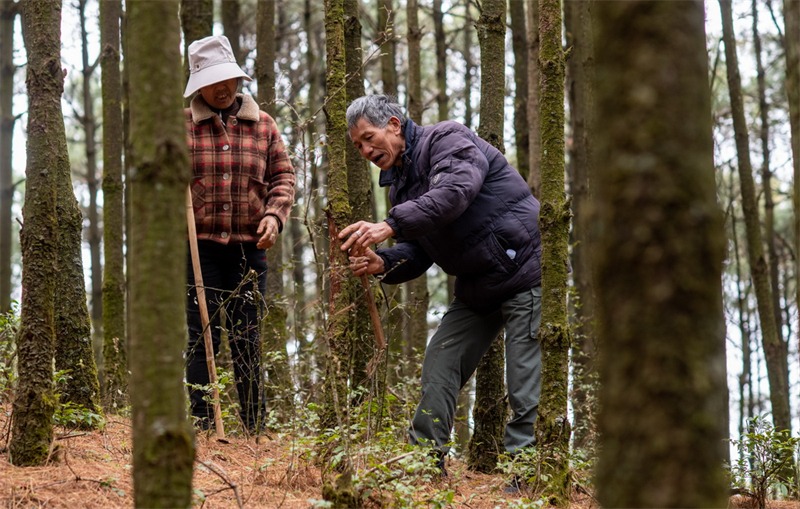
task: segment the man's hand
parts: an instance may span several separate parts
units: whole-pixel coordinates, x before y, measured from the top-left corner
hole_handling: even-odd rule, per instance
[[[394,235],[393,229],[384,221],[380,223],[373,223],[365,221],[359,221],[344,228],[339,234],[339,239],[347,239],[342,243],[341,250],[348,251],[350,255],[355,257],[364,255],[370,245],[380,243]]]
[[[380,274],[384,272],[384,264],[383,259],[372,250],[367,247],[362,256],[349,256],[350,268],[353,272],[355,276],[359,276],[367,274]]]
[[[257,249],[269,249],[275,244],[279,231],[279,226],[277,218],[271,215],[266,215],[260,222],[256,233],[261,236],[260,237],[257,243]]]

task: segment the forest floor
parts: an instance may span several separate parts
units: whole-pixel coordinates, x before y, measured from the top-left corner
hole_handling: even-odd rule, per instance
[[[51,465],[42,467],[15,467],[9,463],[6,447],[9,434],[9,407],[0,407],[0,508],[64,508],[109,509],[133,507],[131,454],[132,448],[130,419],[110,416],[104,430],[92,432],[72,431],[56,428],[56,451]],[[322,497],[322,473],[291,437],[283,435],[252,437],[229,436],[224,442],[201,432],[196,439],[197,450],[193,484],[193,508],[302,508],[325,507],[317,503]],[[521,496],[505,494],[506,476],[482,474],[468,471],[464,462],[448,458],[446,479],[432,481],[424,476],[409,481],[412,488],[403,494],[374,491],[365,507],[448,507],[474,509],[540,507],[540,503]],[[589,494],[575,494],[570,509],[594,509],[600,507]],[[772,509],[800,509],[800,503],[772,502],[767,506]],[[747,508],[747,501],[733,496],[730,507]]]

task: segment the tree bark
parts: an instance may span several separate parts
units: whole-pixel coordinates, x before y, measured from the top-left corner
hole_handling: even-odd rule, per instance
[[[527,113],[528,93],[528,51],[525,8],[534,8],[533,4],[522,1],[512,1],[508,3],[509,7],[510,21],[512,33],[512,45],[514,57],[514,80],[515,86],[514,109],[514,124],[515,138],[516,168],[527,182],[530,173],[529,146],[529,133]]]
[[[495,469],[498,455],[502,450],[503,434],[508,412],[505,405],[498,411],[499,402],[504,401],[504,350],[502,340],[497,337],[481,360],[476,371],[476,391],[473,418],[475,422],[473,435],[469,445],[468,468],[483,472],[490,472]],[[476,25],[481,53],[481,95],[479,136],[502,152],[504,148],[503,140],[505,83],[504,78],[505,56],[506,7],[505,0],[484,0],[480,17]]]
[[[104,368],[103,400],[106,411],[115,412],[124,408],[128,404],[127,381],[127,349],[125,329],[125,314],[126,284],[124,272],[123,233],[124,216],[123,205],[122,163],[123,145],[121,98],[122,94],[120,66],[120,26],[121,0],[107,0],[100,3],[101,59],[103,114],[103,232],[104,254],[103,300]]]
[[[568,251],[570,220],[570,204],[565,196],[564,96],[565,60],[562,44],[562,16],[559,0],[539,0],[539,30],[541,45],[539,54],[540,82],[539,117],[541,121],[541,225],[543,251],[542,262],[542,320],[539,332],[542,354],[542,393],[539,405],[539,415],[536,428],[537,446],[543,454],[541,468],[549,477],[544,488],[552,505],[568,507],[570,490],[568,457],[570,434],[570,426],[567,415],[568,361],[571,334],[567,316]]]
[[[221,18],[224,32],[230,43],[233,54],[237,62],[242,63],[245,57],[240,44],[240,40],[242,29],[241,11],[240,0],[221,0]],[[258,13],[263,8],[260,1],[257,7],[257,25],[260,26],[260,16]],[[273,12],[274,12],[274,0],[271,0],[266,3],[271,3]],[[274,34],[274,24],[270,29]],[[274,13],[272,17],[274,19]]]
[[[190,73],[188,59],[188,47],[194,41],[212,35],[213,25],[213,0],[180,0],[180,19],[184,37],[183,67],[184,71],[184,77],[183,84],[187,84]],[[187,106],[191,98],[186,98]]]
[[[720,0],[731,108],[737,151],[737,157],[747,238],[748,257],[756,296],[759,318],[761,325],[763,346],[766,360],[774,425],[777,429],[791,431],[791,423],[788,384],[788,373],[786,345],[781,338],[777,329],[773,307],[772,292],[767,261],[764,256],[753,172],[749,152],[749,140],[744,111],[739,70],[730,0]]]
[[[23,211],[24,227],[20,234],[23,259],[21,318],[17,341],[17,359],[18,383],[13,406],[11,439],[9,445],[9,460],[16,465],[42,465],[48,460],[53,435],[52,418],[55,405],[52,365],[55,345],[54,312],[53,303],[56,285],[58,242],[56,208],[59,174],[70,169],[60,99],[63,89],[63,76],[60,64],[61,0],[43,0],[22,3],[22,27],[27,56],[28,124],[26,190]]]
[[[786,63],[786,89],[789,103],[793,176],[793,196],[795,253],[800,253],[800,41],[800,2],[793,0],[783,0],[785,32],[784,44]],[[794,256],[794,274],[800,274],[800,256]],[[800,302],[800,285],[795,285],[795,303]]]
[[[56,370],[68,372],[67,382],[60,389],[60,403],[72,403],[96,413],[100,412],[100,393],[94,353],[91,324],[87,305],[82,256],[82,239],[83,217],[73,190],[70,167],[59,168],[57,189],[58,247],[56,284],[59,292],[54,301],[56,341],[55,364]],[[99,232],[97,223],[96,196],[97,192],[95,134],[93,106],[84,105],[85,110],[82,120],[87,139],[87,176],[90,198],[90,225],[89,239],[92,264],[92,298],[97,306],[101,308],[102,294],[95,294],[101,281],[99,255]],[[82,44],[83,64],[84,102],[92,103],[91,90],[88,84],[91,78],[87,44]],[[84,18],[85,0],[79,3],[79,17]],[[85,33],[82,25],[82,40]]]
[[[572,350],[574,381],[573,397],[574,419],[574,443],[579,447],[592,448],[596,437],[597,350],[594,313],[595,305],[595,296],[590,263],[590,250],[592,229],[589,204],[592,190],[592,176],[594,171],[593,150],[593,134],[590,128],[594,123],[594,50],[591,20],[592,0],[564,2],[567,47],[571,48],[571,55],[567,62],[567,89],[570,107],[570,123],[572,135],[568,171],[574,218],[572,233],[572,261],[575,295],[571,297],[574,333]]]
[[[539,11],[536,1],[532,1],[526,11],[528,55],[528,125],[530,130],[529,135],[529,174],[528,183],[534,196],[540,198],[541,176],[541,132],[539,112],[539,99],[540,93],[539,86],[540,74],[539,55],[540,47]]]
[[[376,42],[381,48],[380,60],[381,62],[381,79],[383,86],[383,93],[388,94],[394,97],[397,93],[398,84],[396,64],[396,49],[397,45],[394,26],[395,14],[393,6],[393,0],[377,0],[378,37]]]
[[[5,313],[11,310],[12,240],[12,208],[14,191],[12,155],[13,145],[13,133],[16,119],[13,113],[14,79],[16,68],[13,61],[14,51],[14,24],[18,9],[17,2],[7,0],[0,2],[0,313]]]
[[[182,104],[183,87],[179,49],[178,2],[173,0],[128,0],[128,59],[130,76],[131,140],[131,161],[130,306],[131,310],[129,363],[131,372],[131,393],[133,420],[133,464],[134,500],[137,507],[187,507],[191,504],[194,451],[193,434],[186,416],[186,392],[183,384],[184,370],[183,353],[186,335],[185,314],[186,226],[185,195],[190,173]],[[154,96],[150,91],[153,83],[159,83],[159,94]]]
[[[596,481],[599,502],[606,507],[724,507],[728,499],[723,467],[725,428],[720,417],[726,415],[725,328],[721,297],[721,276],[725,245],[722,217],[716,198],[703,2],[654,2],[642,1],[596,2],[597,116],[604,128],[596,130],[596,174],[593,201],[598,214],[600,232],[593,247],[593,264],[603,298],[598,300],[599,341],[609,355],[601,356],[600,431],[602,442]]]
[[[443,19],[442,0],[433,0],[433,16],[436,62],[436,73],[437,93],[436,100],[438,108],[438,122],[447,120],[449,115],[447,88],[447,72],[446,43]]]

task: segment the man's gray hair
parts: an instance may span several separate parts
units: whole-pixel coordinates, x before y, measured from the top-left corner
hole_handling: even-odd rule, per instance
[[[397,117],[400,121],[402,127],[405,123],[405,116],[401,107],[394,98],[388,95],[371,95],[358,98],[351,102],[346,111],[346,115],[348,130],[354,127],[362,118],[366,119],[369,123],[378,128],[384,128],[392,116]]]

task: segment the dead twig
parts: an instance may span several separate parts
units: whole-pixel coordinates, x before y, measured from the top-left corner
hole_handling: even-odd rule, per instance
[[[222,479],[229,487],[217,491],[211,494],[212,495],[218,493],[227,489],[231,489],[234,493],[237,502],[237,506],[241,509],[244,507],[237,484],[229,479],[225,473],[218,467],[212,464],[200,460],[196,460],[197,463],[205,467]]]

